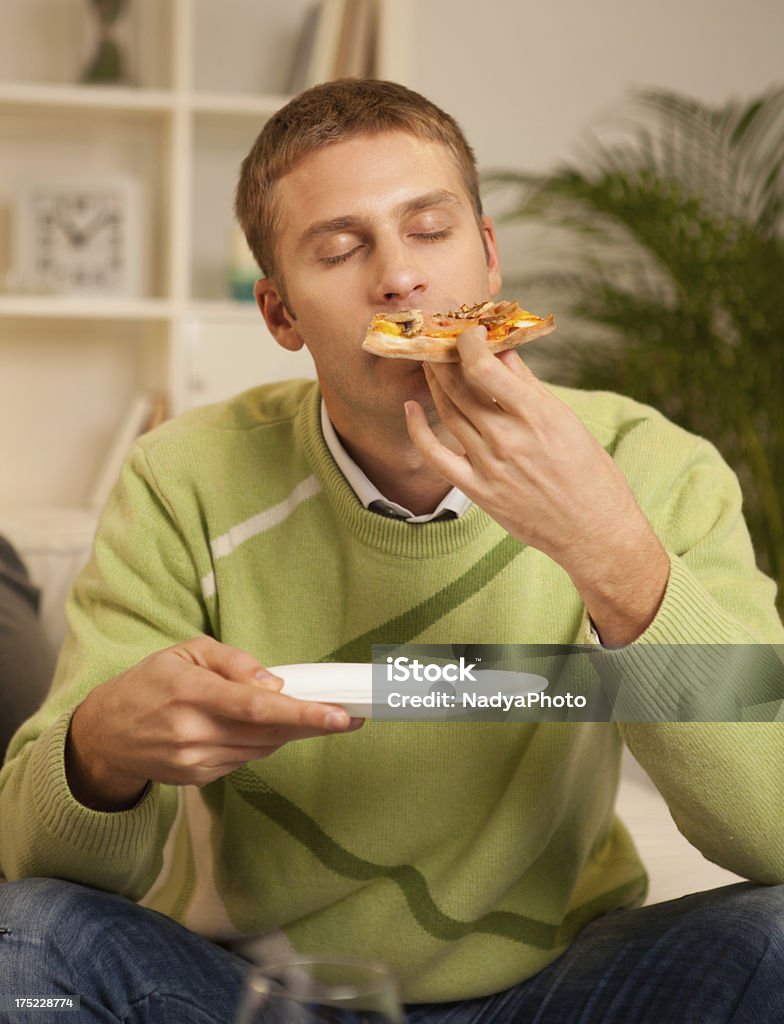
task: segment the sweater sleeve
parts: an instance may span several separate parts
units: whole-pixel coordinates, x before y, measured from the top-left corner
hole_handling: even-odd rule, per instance
[[[625,742],[660,790],[680,831],[706,858],[742,876],[761,883],[784,883],[784,723],[780,715],[784,629],[775,608],[775,585],[756,568],[752,546],[742,514],[742,499],[737,479],[710,444],[696,438],[676,477],[665,484],[666,498],[653,525],[670,553],[671,571],[664,599],[653,622],[636,642],[617,654],[623,659],[623,687],[634,689],[637,703],[653,721],[618,724]],[[685,705],[710,706],[711,686],[725,690],[716,695],[719,708],[728,708],[727,691],[741,698],[734,706],[757,704],[765,709],[761,715],[751,707],[747,722],[720,714],[726,721],[678,722]],[[679,665],[704,671],[666,671],[663,661],[669,656]],[[775,702],[760,704],[767,698],[778,696],[778,722]],[[668,645],[691,645],[691,654],[681,654],[682,648]]]
[[[104,813],[85,808],[72,797],[66,780],[64,762],[65,743],[72,712],[91,689],[125,671],[151,653],[210,630],[199,587],[200,576],[175,513],[156,486],[143,447],[137,446],[130,456],[99,523],[91,559],[75,583],[66,606],[68,630],[49,695],[39,711],[21,727],[12,740],[0,778],[0,864],[6,877],[55,876],[114,891],[138,900],[147,891],[160,870],[165,840],[177,813],[178,789],[154,784],[135,807],[123,812]]]

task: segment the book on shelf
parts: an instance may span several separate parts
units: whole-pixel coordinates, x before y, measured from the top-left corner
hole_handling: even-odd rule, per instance
[[[86,506],[89,511],[96,513],[100,512],[117,480],[126,457],[132,445],[139,436],[157,426],[167,418],[167,409],[165,397],[159,393],[151,391],[145,391],[135,394],[123,417],[86,500]]]
[[[289,94],[296,94],[306,88],[318,26],[321,19],[322,5],[316,2],[307,9],[297,44],[286,88]]]
[[[340,39],[347,0],[321,0],[319,14],[304,88],[327,81],[333,77],[333,70]]]
[[[340,39],[332,74],[333,78],[350,77],[371,77],[375,71],[375,41],[377,32],[378,10],[377,0],[347,0]]]
[[[287,86],[288,92],[294,94],[321,82],[343,77],[368,77],[374,75],[377,30],[379,21],[379,0],[321,0],[306,12]]]

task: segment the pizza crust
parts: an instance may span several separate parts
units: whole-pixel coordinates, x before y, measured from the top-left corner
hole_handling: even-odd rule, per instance
[[[395,335],[380,331],[371,330],[367,334],[362,345],[363,349],[376,355],[387,358],[396,358],[434,362],[460,362],[460,357],[457,348],[457,337],[433,337],[425,335],[416,335],[409,337]],[[556,330],[554,317],[551,313],[546,319],[537,318],[528,324],[524,323],[505,337],[497,340],[488,339],[488,348],[493,354],[514,348]],[[465,329],[477,324],[466,323]]]

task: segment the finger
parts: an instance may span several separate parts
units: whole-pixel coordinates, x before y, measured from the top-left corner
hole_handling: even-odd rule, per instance
[[[255,745],[261,748],[272,746],[277,748],[288,742],[331,735],[338,733],[347,733],[356,731],[364,725],[364,719],[351,717],[341,708],[341,715],[346,715],[348,725],[338,730],[300,726],[282,725],[269,726],[264,728],[263,737],[256,737]],[[250,747],[255,744],[245,744]]]
[[[263,668],[254,674],[253,678],[248,681],[250,685],[263,689],[280,692],[284,685],[284,680],[280,677],[271,673],[267,668]]]
[[[496,399],[496,392],[504,389],[504,385],[498,385],[498,371],[514,380],[511,370],[494,365],[497,361],[495,355],[482,351],[482,359],[489,361],[481,363],[478,367],[468,367],[463,363],[436,364],[429,372],[459,411],[481,432],[486,417],[507,411]]]
[[[252,682],[257,683],[268,689],[282,689],[283,681],[271,673],[249,652],[218,641],[211,637],[204,635],[195,638],[175,649],[195,664],[213,671],[227,679],[239,682]]]
[[[462,410],[477,404],[490,408],[494,407],[493,397],[483,385],[481,379],[478,384],[468,379],[460,362],[425,364],[426,371],[438,380],[442,387]],[[468,335],[473,339],[480,352],[490,356],[486,342],[487,332],[484,327],[473,327],[465,330],[458,338],[458,346],[463,336]]]
[[[300,700],[270,689],[262,689],[247,682],[228,680],[201,666],[188,666],[173,683],[173,699],[183,705],[195,707],[207,715],[262,727],[292,726],[324,732],[345,731],[351,722],[346,712],[338,706]]]
[[[249,762],[266,758],[277,752],[291,740],[313,738],[318,734],[311,736],[284,737],[278,740],[241,746],[216,745],[178,752],[178,756],[155,773],[155,781],[166,782],[177,785],[203,785],[235,770]]]
[[[183,765],[173,766],[167,774],[174,784],[202,784],[221,777],[251,761],[267,758],[285,746],[288,739],[259,745],[252,745],[232,747],[217,746],[204,752],[200,762],[191,766]],[[353,718],[349,732],[358,731],[364,724],[365,720]]]
[[[538,379],[524,366],[508,365],[509,357],[502,359],[490,352],[477,329],[471,329],[463,332],[458,338],[458,349],[461,359],[462,370],[469,384],[484,391],[488,395],[503,409],[516,415],[524,415],[527,400],[526,387],[539,385]],[[518,355],[514,357],[522,363]]]
[[[301,739],[332,734],[335,730],[287,725],[258,725],[222,718],[205,718],[195,720],[187,737],[187,743],[181,744],[196,750],[215,748],[234,750],[246,748],[260,748],[272,745],[276,746],[293,739]],[[365,719],[351,718],[346,730],[337,730],[348,732],[358,729]]]
[[[428,378],[435,405],[441,419],[451,432],[463,442],[463,447],[468,451],[475,450],[489,426],[502,411],[487,390],[477,388],[470,383],[461,364],[440,365]]]
[[[234,770],[251,761],[267,758],[286,744],[281,743],[277,745],[272,744],[262,747],[254,746],[244,747],[218,748],[206,754],[201,769],[213,777],[220,777]]]
[[[454,401],[430,366],[425,363],[425,375],[433,400],[437,412],[441,421],[460,442],[464,448],[472,448],[480,438],[480,432],[470,418]],[[464,401],[464,405],[475,410],[475,403],[472,407],[470,402]]]
[[[496,358],[500,361],[519,377],[529,380],[539,380],[521,357],[516,349],[508,349],[497,354]]]
[[[440,442],[431,429],[424,411],[418,402],[411,400],[404,403],[407,428],[409,436],[428,464],[452,484],[465,491],[470,485],[473,476],[470,464],[466,458],[449,450]]]
[[[345,731],[350,727],[351,719],[347,712],[338,705],[303,700],[280,693],[269,692],[258,696],[260,699],[252,706],[254,724],[262,726],[269,734],[285,730],[296,736],[298,729],[300,735],[315,735],[322,733]]]

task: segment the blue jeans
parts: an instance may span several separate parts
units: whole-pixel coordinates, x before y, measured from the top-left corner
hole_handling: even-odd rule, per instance
[[[564,954],[536,976],[510,989],[481,999],[406,1007],[409,1024],[696,1024],[779,1024],[784,1021],[784,886],[766,887],[743,883],[640,909],[612,912],[587,925]],[[35,879],[0,885],[0,998],[50,995],[82,997],[80,1011],[0,1010],[2,1024],[43,1024],[54,1019],[65,1024],[117,1024],[232,1024],[248,962],[163,917],[116,896],[55,880]]]

